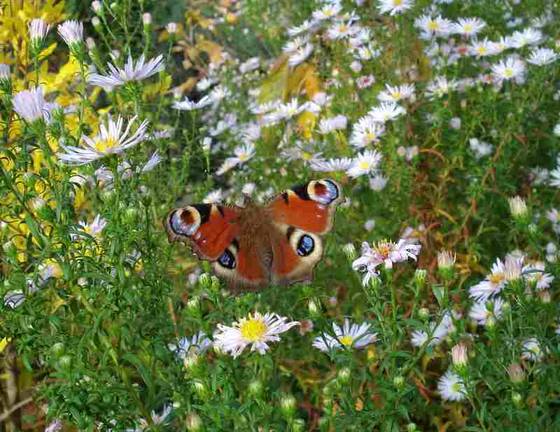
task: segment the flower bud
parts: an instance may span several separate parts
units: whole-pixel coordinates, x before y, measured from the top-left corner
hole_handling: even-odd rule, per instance
[[[65,349],[65,347],[63,343],[59,342],[56,342],[51,348],[52,353],[57,357],[59,357],[64,353]]]
[[[186,420],[186,427],[187,431],[191,431],[195,432],[201,430],[202,428],[202,420],[199,415],[193,412],[187,415]]]
[[[468,358],[466,345],[463,343],[459,343],[452,348],[451,352],[453,365],[458,369],[464,369],[467,364]]]
[[[342,249],[349,261],[353,261],[356,259],[357,255],[356,249],[353,243],[348,243],[344,245]]]
[[[248,388],[249,394],[253,396],[257,396],[261,394],[263,390],[263,385],[262,381],[258,379],[254,379],[254,380],[250,382]]]
[[[511,398],[514,405],[518,407],[522,405],[523,399],[521,394],[517,392],[513,392]]]
[[[152,15],[149,13],[144,13],[142,16],[142,20],[144,27],[149,27],[152,23]]]
[[[283,414],[288,417],[292,417],[295,413],[296,405],[297,402],[294,396],[290,394],[286,394],[281,397],[280,402],[280,407]]]
[[[525,200],[518,196],[508,199],[509,207],[510,207],[510,211],[514,219],[518,221],[525,221],[528,216],[528,209]]]
[[[423,286],[425,282],[427,275],[427,271],[424,269],[416,269],[414,276],[414,280],[417,285],[419,286]]]
[[[404,377],[403,377],[399,375],[399,376],[394,377],[393,382],[394,386],[398,389],[400,389],[404,387],[405,381]]]
[[[519,383],[525,380],[525,373],[521,365],[517,363],[513,363],[508,367],[507,371],[510,379],[512,383]]]
[[[446,250],[438,252],[437,257],[438,271],[444,280],[448,280],[452,279],[454,275],[453,271],[456,259],[456,255],[449,251]]]
[[[349,382],[351,375],[351,370],[347,367],[343,367],[345,368],[340,369],[337,374],[337,378],[338,382],[342,384],[346,384]]]

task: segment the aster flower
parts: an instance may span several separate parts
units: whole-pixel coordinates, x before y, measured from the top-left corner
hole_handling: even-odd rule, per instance
[[[412,8],[414,4],[413,0],[379,0],[378,8],[380,12],[384,14],[388,14],[392,16],[400,14]]]
[[[439,380],[437,386],[438,391],[440,395],[443,400],[448,401],[456,402],[464,400],[466,397],[466,389],[465,384],[460,376],[451,370],[448,370]]]
[[[429,38],[435,36],[446,36],[450,33],[452,25],[451,21],[440,16],[433,17],[429,15],[423,15],[415,20],[415,26],[420,30],[422,34],[425,38]]]
[[[83,39],[83,23],[79,21],[75,20],[68,20],[61,24],[57,27],[59,35],[62,37],[65,42],[71,49],[76,47],[76,45],[82,43]]]
[[[44,39],[51,28],[51,26],[46,23],[43,19],[36,18],[31,21],[28,26],[29,31],[29,35],[32,45],[37,46],[41,43],[43,39]]]
[[[312,170],[319,172],[326,172],[345,171],[349,169],[353,162],[351,158],[336,158],[327,160],[323,159],[312,159],[310,162],[310,166]]]
[[[338,2],[333,2],[324,5],[321,9],[313,12],[312,16],[315,21],[322,21],[330,19],[337,16],[341,12],[342,8]]]
[[[42,87],[39,86],[31,89],[18,92],[13,98],[13,108],[20,117],[30,123],[43,118],[48,110],[46,101],[44,99]]]
[[[88,83],[92,85],[100,86],[110,91],[115,87],[121,86],[128,82],[135,81],[141,81],[163,70],[164,69],[163,56],[161,55],[146,62],[143,54],[138,59],[135,62],[130,55],[123,69],[121,69],[110,63],[107,66],[109,70],[108,75],[103,75],[96,73],[91,73],[88,78]]]
[[[106,123],[100,125],[99,134],[92,138],[82,135],[83,147],[61,145],[64,152],[57,153],[58,158],[64,163],[72,165],[83,165],[112,154],[119,154],[132,147],[133,147],[149,138],[146,130],[148,125],[148,121],[143,121],[138,127],[134,133],[131,133],[131,129],[136,119],[136,116],[131,119],[123,131],[124,119],[119,116],[115,122],[110,116]]]
[[[535,45],[541,42],[543,38],[543,34],[539,29],[528,28],[522,31],[515,31],[511,36],[509,41],[510,46],[514,48],[521,48],[527,45]]]
[[[378,106],[373,107],[368,113],[372,120],[376,122],[383,123],[398,118],[406,112],[403,108],[395,103],[388,102],[390,103],[383,102]]]
[[[350,349],[350,348],[361,349],[377,341],[377,333],[371,333],[371,325],[367,323],[357,324],[351,324],[349,320],[346,318],[341,329],[335,322],[332,325],[334,337],[327,333],[323,333],[314,339],[312,346],[324,352],[345,348]]]
[[[282,317],[275,313],[266,313],[264,316],[257,312],[247,317],[233,323],[232,326],[226,326],[222,324],[218,324],[218,329],[214,334],[214,344],[218,349],[231,355],[236,358],[243,352],[246,347],[251,346],[251,351],[257,351],[263,356],[269,348],[269,342],[276,342],[280,340],[279,335],[300,323],[293,321],[288,321],[286,317]]]
[[[553,50],[549,48],[537,48],[532,51],[527,60],[528,63],[539,66],[542,66],[550,64],[556,61],[560,56]]]
[[[385,89],[378,94],[377,99],[383,102],[395,103],[405,99],[410,99],[414,97],[414,84],[405,84],[398,86],[391,86],[386,83]]]
[[[320,120],[319,127],[319,133],[323,134],[327,134],[336,130],[346,129],[347,125],[347,117],[343,115],[339,115],[329,118],[324,118]]]
[[[192,336],[192,338],[184,337],[179,339],[176,344],[168,344],[168,348],[176,355],[178,359],[183,360],[187,357],[191,355],[198,355],[203,353],[212,346],[211,340],[207,337],[205,333],[201,331],[199,331]]]
[[[107,224],[107,220],[102,217],[98,214],[90,224],[85,221],[80,222],[79,225],[85,233],[95,238],[100,237],[101,233]]]
[[[457,85],[457,82],[453,80],[449,81],[446,77],[442,76],[438,76],[432,81],[428,84],[426,89],[426,93],[429,99],[434,99],[442,97],[447,94],[456,89]]]
[[[173,103],[172,108],[179,110],[188,111],[197,110],[208,106],[212,104],[212,99],[206,95],[197,102],[192,101],[188,98],[186,98],[182,101],[177,101]]]
[[[169,419],[168,419],[173,409],[172,405],[168,404],[163,407],[163,409],[160,415],[155,411],[151,411],[151,422],[148,422],[146,419],[142,418],[139,421],[139,425],[134,429],[126,429],[125,432],[142,432],[146,431],[152,427],[152,425],[163,425],[167,423]]]
[[[304,61],[310,56],[313,51],[314,47],[312,43],[308,43],[303,46],[298,48],[292,52],[289,56],[288,61],[289,66],[294,67],[300,64]]]
[[[550,288],[551,284],[554,279],[554,276],[550,274],[545,272],[545,266],[544,262],[539,261],[532,263],[528,264],[523,267],[522,272],[523,278],[538,291],[546,290],[546,289]]]
[[[370,116],[364,116],[358,120],[358,122],[354,125],[350,139],[350,144],[357,148],[363,148],[371,144],[377,143],[385,131],[385,126],[381,123],[377,122]]]
[[[249,143],[238,146],[234,150],[234,157],[227,158],[217,172],[218,175],[221,175],[235,167],[248,161],[255,155],[255,147],[254,143],[250,142]]]
[[[457,22],[452,24],[452,32],[459,34],[463,36],[468,37],[476,36],[486,25],[484,21],[480,19],[475,17],[476,18],[459,18]]]
[[[501,318],[502,314],[502,309],[504,304],[503,300],[499,298],[494,299],[485,301],[480,301],[473,304],[469,312],[469,317],[473,320],[479,325],[487,326],[492,325]]]
[[[520,82],[524,79],[525,71],[525,63],[521,60],[515,57],[512,56],[500,61],[496,64],[492,65],[491,69],[494,76],[498,82],[513,80]]]
[[[474,40],[469,47],[469,50],[472,55],[478,57],[484,57],[493,55],[497,54],[501,52],[500,46],[492,42],[486,38],[482,40]]]
[[[490,144],[480,140],[476,138],[470,138],[469,141],[469,146],[475,155],[477,159],[490,155],[493,151],[493,146]]]
[[[369,179],[369,186],[371,190],[376,191],[380,191],[384,189],[388,181],[388,179],[384,176],[380,174],[375,175]]]
[[[542,348],[540,342],[535,338],[530,338],[523,341],[522,346],[522,352],[521,357],[522,359],[534,362],[538,362],[542,360],[547,352],[547,350]]]
[[[411,333],[411,344],[416,347],[422,347],[426,342],[430,346],[435,346],[440,344],[447,335],[455,331],[455,327],[453,323],[453,318],[451,312],[445,312],[439,323],[431,321],[428,326],[430,330],[429,333],[423,330],[416,330]]]
[[[352,263],[352,268],[364,274],[363,280],[363,284],[367,285],[372,277],[378,277],[379,273],[377,267],[383,264],[386,269],[391,269],[395,263],[406,261],[410,258],[416,261],[422,245],[412,243],[408,240],[400,239],[396,245],[393,241],[382,240],[371,246],[366,242],[362,242],[361,256]]]
[[[348,168],[347,173],[350,177],[356,178],[360,176],[373,173],[377,170],[381,161],[382,157],[381,153],[376,150],[366,150],[366,151],[358,155],[353,161],[352,165]]]

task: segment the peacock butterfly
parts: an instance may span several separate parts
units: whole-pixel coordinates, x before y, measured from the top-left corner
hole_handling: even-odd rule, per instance
[[[212,262],[215,273],[228,281],[230,289],[256,289],[268,284],[288,284],[311,280],[313,269],[321,258],[323,250],[322,236],[331,230],[336,207],[342,199],[342,189],[334,180],[325,179],[311,181],[283,192],[264,207],[250,202],[244,207],[226,206],[211,204],[195,204],[172,210],[164,221],[170,242],[181,241],[189,244],[200,259]]]

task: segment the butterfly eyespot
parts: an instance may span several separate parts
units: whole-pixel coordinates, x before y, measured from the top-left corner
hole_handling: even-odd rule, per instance
[[[308,187],[308,193],[311,199],[323,205],[327,205],[338,199],[340,197],[340,193],[339,186],[334,182],[330,180],[326,179],[325,180],[313,181],[309,182]]]
[[[230,269],[234,269],[236,266],[236,262],[235,258],[233,254],[230,250],[226,249],[222,255],[218,258],[218,262],[222,267]]]
[[[308,256],[312,253],[315,248],[315,243],[314,239],[310,236],[305,234],[301,236],[298,242],[297,246],[296,251],[299,256]]]
[[[173,211],[169,219],[169,226],[174,233],[178,235],[189,236],[189,237],[196,233],[201,224],[201,218],[198,210],[190,206],[185,208]]]

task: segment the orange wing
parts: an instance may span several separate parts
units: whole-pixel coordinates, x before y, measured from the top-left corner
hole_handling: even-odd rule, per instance
[[[167,217],[165,225],[170,241],[187,240],[191,245],[195,253],[202,259],[214,261],[221,257],[224,252],[236,237],[240,229],[236,221],[240,212],[240,208],[220,206],[212,204],[197,204],[172,210]]]
[[[271,273],[273,282],[286,284],[300,281],[311,280],[314,266],[321,260],[323,249],[322,241],[319,235],[327,233],[332,227],[333,219],[336,206],[342,199],[341,187],[331,179],[311,181],[304,185],[295,187],[285,192],[273,200],[269,206],[274,224],[280,232],[280,236],[272,245],[273,256]]]
[[[273,200],[269,205],[274,222],[281,225],[286,225],[301,229],[308,232],[319,234],[323,234],[331,230],[334,213],[336,206],[342,199],[342,195],[340,186],[332,180],[328,179],[323,180],[311,181],[304,185],[298,186],[286,191]]]

